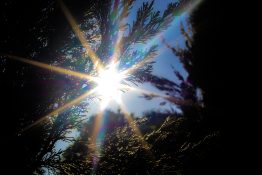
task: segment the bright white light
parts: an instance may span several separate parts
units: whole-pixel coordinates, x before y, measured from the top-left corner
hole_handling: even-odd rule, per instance
[[[99,97],[100,95],[101,101],[102,99],[101,105],[101,109],[104,110],[111,100],[119,101],[119,100],[121,96],[120,87],[120,83],[123,78],[122,74],[117,71],[116,64],[111,64],[106,68],[100,71],[100,72],[96,80],[97,85],[96,90]]]

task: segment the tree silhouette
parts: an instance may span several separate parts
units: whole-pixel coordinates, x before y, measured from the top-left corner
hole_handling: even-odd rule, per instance
[[[184,100],[189,100],[194,103],[179,104],[174,101],[181,109],[183,113],[182,120],[185,126],[176,130],[179,131],[186,129],[188,136],[182,136],[187,139],[179,143],[185,142],[181,147],[175,155],[170,157],[178,157],[183,156],[179,159],[176,159],[177,165],[181,165],[179,171],[183,174],[204,174],[220,174],[225,167],[225,161],[222,156],[225,155],[222,136],[224,136],[224,122],[226,98],[225,88],[225,84],[227,69],[224,65],[223,57],[225,53],[222,48],[224,44],[225,34],[225,26],[223,21],[224,15],[222,4],[216,1],[207,1],[200,4],[198,8],[191,13],[189,19],[189,27],[185,28],[181,23],[181,32],[185,40],[185,48],[179,48],[171,46],[163,39],[163,43],[176,55],[188,73],[186,80],[179,72],[173,70],[179,81],[178,83],[172,82],[166,79],[157,77],[149,78],[148,81],[152,83],[157,88],[176,98],[181,98]],[[154,98],[154,96],[148,97],[146,93],[145,97],[148,99]],[[176,143],[167,143],[164,145],[176,145]],[[168,155],[172,155],[172,151],[168,151]],[[170,124],[178,122],[171,120]],[[202,94],[196,94],[200,90]],[[171,98],[166,100],[173,102]],[[214,171],[214,169],[220,169],[220,171]],[[162,79],[161,83],[157,80]],[[176,139],[178,136],[174,136]]]
[[[179,59],[190,75],[186,80],[179,72],[174,71],[180,82],[173,82],[162,77],[152,75],[153,62],[149,60],[156,55],[158,49],[156,45],[141,50],[136,48],[136,44],[146,44],[151,39],[169,26],[174,17],[174,13],[180,12],[187,1],[183,0],[175,3],[170,3],[167,8],[162,14],[153,8],[154,1],[146,2],[138,9],[136,17],[132,24],[127,24],[126,20],[135,1],[131,0],[123,1],[111,1],[103,0],[91,2],[78,1],[83,5],[75,7],[73,2],[65,2],[75,14],[80,23],[79,27],[84,31],[85,37],[104,63],[110,62],[114,54],[114,47],[118,45],[116,52],[120,61],[120,69],[129,68],[140,61],[146,63],[130,74],[126,83],[137,83],[150,82],[170,97],[164,99],[176,104],[181,108],[183,114],[157,114],[149,113],[143,118],[134,121],[142,132],[142,137],[149,145],[144,145],[141,140],[123,118],[120,112],[116,114],[108,112],[113,119],[107,128],[104,145],[99,163],[95,170],[97,174],[128,174],[183,174],[204,173],[211,174],[220,173],[215,169],[220,165],[218,161],[214,161],[220,152],[221,116],[223,116],[223,102],[225,98],[223,91],[223,78],[226,74],[220,70],[224,62],[219,59],[222,54],[218,54],[214,59],[210,59],[220,49],[221,33],[217,34],[217,30],[220,26],[212,19],[218,19],[220,3],[207,1],[191,14],[192,36],[187,33],[182,27],[181,30],[186,40],[186,49],[174,48],[164,41],[164,43]],[[7,164],[18,168],[22,174],[44,173],[43,167],[57,174],[88,174],[94,171],[93,162],[89,155],[88,142],[90,131],[92,127],[92,118],[86,123],[85,115],[88,111],[88,102],[84,101],[71,109],[51,118],[22,134],[18,131],[37,120],[40,115],[52,110],[55,106],[59,106],[80,95],[93,86],[88,82],[58,75],[51,75],[39,70],[29,71],[28,67],[23,68],[12,62],[3,61],[1,65],[6,64],[13,69],[1,75],[1,83],[6,84],[0,89],[7,93],[11,89],[15,93],[10,95],[4,95],[3,111],[10,116],[15,115],[14,119],[6,117],[4,121],[11,126],[7,131],[11,131],[4,139],[10,140],[11,147],[4,145],[3,151],[8,149]],[[91,74],[97,74],[92,70],[93,66],[83,47],[66,23],[56,21],[65,21],[55,2],[50,1],[39,4],[33,4],[37,7],[35,14],[49,13],[38,21],[38,16],[24,26],[20,23],[21,33],[16,34],[16,24],[7,27],[13,30],[5,32],[14,36],[10,39],[2,34],[1,45],[1,52],[16,53],[23,55],[40,56],[39,60],[52,62],[52,64]],[[26,89],[22,89],[20,80],[25,78],[24,74],[30,77],[24,81],[28,84],[30,78],[46,80],[50,82],[59,79],[64,82],[63,88],[57,88],[54,82],[47,85],[50,91],[42,100],[36,99],[33,94],[29,96],[20,94],[29,94],[39,88],[39,83],[35,85],[25,85]],[[24,20],[31,16],[27,4],[18,3],[14,5]],[[56,150],[56,143],[61,140],[73,142],[66,151]],[[78,129],[81,134],[77,139],[68,136],[72,129]],[[17,111],[13,111],[7,106],[13,104],[18,107]],[[161,116],[158,122],[154,121],[153,116]],[[156,97],[145,93],[146,98],[151,99]],[[26,117],[20,116],[19,112],[28,113]],[[203,93],[201,98],[197,93],[200,88]],[[50,46],[46,47],[47,39],[51,39]],[[27,45],[30,41],[34,41],[35,46]],[[28,32],[28,27],[32,29],[32,37]],[[116,39],[122,32],[122,40]],[[33,40],[36,36],[41,36],[38,41]],[[30,104],[30,109],[26,109],[26,103]],[[36,94],[41,94],[43,90],[38,90]],[[9,44],[2,44],[8,39]],[[54,42],[60,37],[59,43]],[[15,16],[8,18],[16,20]],[[114,120],[117,115],[120,120]],[[22,36],[24,31],[28,35]],[[44,10],[43,6],[49,6]],[[0,133],[6,133],[5,129]],[[5,20],[2,16],[1,22]],[[54,45],[59,45],[53,49]]]
[[[219,117],[223,116],[223,108],[221,108],[224,95],[220,88],[224,86],[223,82],[217,80],[222,78],[224,74],[220,73],[219,69],[222,63],[217,57],[213,57],[217,65],[212,64],[210,57],[216,53],[220,43],[217,37],[221,35],[216,29],[219,23],[213,22],[213,18],[217,19],[217,9],[222,5],[218,2],[205,2],[196,10],[190,15],[190,22],[192,25],[192,35],[187,33],[183,27],[181,27],[181,32],[184,36],[186,45],[185,49],[176,48],[169,45],[164,41],[164,43],[180,60],[184,67],[188,71],[189,75],[186,79],[178,72],[173,70],[180,82],[173,82],[161,77],[154,76],[150,72],[135,80],[142,82],[150,82],[171,97],[165,100],[167,100],[178,105],[182,111],[182,114],[166,114],[162,122],[152,128],[148,127],[153,124],[149,113],[145,118],[136,120],[136,123],[143,132],[143,138],[148,143],[148,147],[144,147],[127,125],[118,127],[112,132],[108,133],[101,158],[96,172],[99,174],[106,174],[108,170],[114,174],[125,174],[129,173],[138,174],[193,174],[197,173],[208,174],[218,174],[222,172],[217,169],[224,164],[220,162],[223,154],[221,135],[223,135],[223,131]],[[202,24],[202,17],[210,15],[207,23]],[[151,99],[156,96],[145,93],[146,98]],[[179,98],[186,103],[174,100]],[[135,163],[140,162],[139,166]],[[212,47],[209,42],[213,43]]]
[[[154,1],[148,2],[144,2],[140,8],[138,9],[136,18],[133,22],[133,24],[127,24],[125,21],[128,16],[129,12],[132,8],[134,1],[130,0],[131,1],[100,1],[91,5],[85,12],[87,18],[83,20],[79,27],[83,30],[86,38],[89,39],[91,47],[93,48],[104,63],[109,63],[113,58],[113,54],[116,53],[119,58],[119,69],[130,68],[130,64],[135,64],[143,60],[144,65],[137,69],[131,74],[127,75],[126,84],[132,83],[134,84],[145,82],[145,77],[151,75],[153,62],[147,61],[156,56],[157,46],[155,45],[145,50],[139,50],[135,48],[135,44],[140,43],[146,44],[151,39],[169,26],[174,17],[173,13],[180,10],[186,1],[183,1],[169,4],[166,10],[161,15],[159,11],[155,11],[153,7]],[[60,61],[54,64],[82,72],[86,72],[92,74],[97,74],[97,72],[93,71],[93,64],[90,60],[88,55],[84,54],[85,49],[78,40],[75,34],[72,33],[60,51],[61,52]],[[56,103],[61,104],[65,103],[66,99],[73,99],[93,86],[89,82],[76,80],[71,80],[75,85],[73,88],[67,87],[66,91],[70,92],[63,95]],[[57,152],[52,154],[56,155],[49,157],[56,160],[48,160],[48,166],[51,166],[49,162],[51,162],[56,165],[60,159],[56,159]],[[71,110],[70,113],[71,117],[75,117],[79,115],[80,112]],[[66,139],[67,128],[63,128],[63,136],[60,140]],[[120,41],[117,41],[118,35],[122,32],[127,32],[121,36]],[[69,120],[73,120],[68,117],[64,117],[63,119],[65,123]],[[81,105],[88,105],[88,101],[83,101]],[[54,129],[50,131],[56,131],[56,125],[51,125]],[[74,123],[70,123],[73,127],[77,127]],[[61,115],[68,115],[66,112]],[[115,48],[115,52],[111,51]]]

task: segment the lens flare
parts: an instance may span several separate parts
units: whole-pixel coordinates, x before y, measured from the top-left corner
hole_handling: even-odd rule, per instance
[[[151,61],[156,57],[154,56],[148,56],[144,55],[143,59],[139,61],[133,55],[130,60],[126,62],[127,67],[119,72],[118,68],[122,66],[117,62],[121,62],[121,58],[123,49],[124,48],[126,16],[128,16],[128,5],[120,5],[120,0],[115,0],[113,11],[111,17],[112,26],[113,38],[116,37],[113,41],[112,55],[110,54],[112,62],[106,66],[105,66],[102,58],[101,60],[93,49],[85,36],[85,34],[81,29],[73,16],[62,0],[59,0],[60,6],[73,31],[80,42],[85,49],[86,53],[94,64],[94,71],[99,73],[94,77],[85,73],[78,72],[36,61],[24,58],[18,56],[5,54],[4,56],[15,60],[58,73],[74,77],[86,81],[92,85],[95,83],[94,88],[87,91],[80,96],[66,103],[33,123],[22,130],[21,133],[41,123],[50,117],[54,117],[66,110],[78,104],[82,101],[85,100],[94,94],[101,98],[100,107],[99,112],[95,119],[94,127],[92,132],[92,136],[88,146],[91,154],[93,154],[93,170],[92,174],[96,174],[95,173],[105,135],[106,118],[103,117],[103,111],[111,101],[115,101],[123,113],[126,120],[134,132],[140,139],[145,148],[149,148],[150,146],[144,139],[142,134],[132,117],[131,117],[123,100],[121,94],[123,90],[130,90],[135,91],[155,97],[159,97],[175,104],[180,105],[192,105],[193,101],[188,101],[175,97],[160,94],[136,87],[129,86],[126,79],[137,70]],[[198,5],[203,0],[197,0],[193,3],[185,4],[182,3],[180,8],[175,11],[172,16],[180,15],[181,12],[186,11],[190,11]],[[156,35],[151,41],[151,43],[156,41],[160,35]],[[123,16],[125,20],[118,21],[118,16]],[[129,1],[123,1],[123,3]],[[171,21],[175,23],[175,20]],[[162,49],[161,52],[165,49]]]
[[[100,71],[98,77],[96,77],[95,81],[97,85],[96,87],[96,91],[97,95],[101,98],[102,102],[101,103],[101,109],[105,109],[111,100],[112,101],[119,101],[119,100],[121,96],[121,81],[123,80],[124,76],[123,74],[117,71],[117,64],[115,63],[111,63],[108,67]]]

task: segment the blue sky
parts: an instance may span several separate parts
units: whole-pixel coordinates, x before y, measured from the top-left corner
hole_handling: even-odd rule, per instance
[[[164,50],[153,60],[156,61],[153,72],[156,75],[161,76],[168,79],[172,81],[176,81],[177,80],[175,76],[171,67],[173,67],[180,72],[185,76],[187,76],[187,74],[183,68],[177,57],[168,49],[162,45],[160,39],[156,38],[155,39],[154,43],[159,43],[159,50]],[[168,103],[164,106],[160,106],[159,103],[165,100],[157,98],[152,100],[146,100],[140,97],[142,95],[138,93],[130,91],[123,94],[123,100],[129,112],[134,114],[135,116],[140,117],[144,112],[152,110],[163,110],[172,108],[175,109],[176,107],[175,105]],[[174,45],[178,44],[182,47],[184,46],[183,39],[180,32],[180,26],[181,20],[185,24],[187,13],[185,12],[178,17],[174,19],[169,28],[161,33],[161,34],[166,40],[169,44]],[[166,8],[167,4],[174,1],[168,0],[163,2],[162,0],[155,0],[155,8],[162,11]],[[89,107],[88,106],[89,111],[88,116],[91,116],[95,114],[99,107],[99,101],[95,101],[91,103]],[[139,85],[140,87],[151,91],[164,94],[163,93],[148,83]],[[128,20],[132,21],[135,17],[136,12],[137,8],[139,8],[143,1],[139,1],[139,2],[135,4],[130,15],[132,17]],[[69,144],[62,141],[59,141],[56,145],[57,150],[66,148],[65,147]],[[115,102],[110,102],[109,109],[115,111],[119,108]],[[70,136],[76,137],[80,133],[76,132],[72,132]],[[173,39],[176,38],[177,40]]]
[[[158,36],[157,36],[148,43],[156,43],[159,45],[157,50],[162,51],[155,58],[156,63],[154,65],[153,74],[163,77],[172,81],[176,81],[177,80],[173,72],[172,66],[181,73],[185,76],[187,76],[187,72],[186,72],[176,56],[172,52],[172,51],[164,46]],[[165,100],[158,98],[151,100],[146,100],[140,97],[142,95],[138,93],[130,91],[123,94],[123,100],[129,112],[134,114],[139,117],[145,112],[151,110],[163,110],[172,108],[176,110],[176,105],[168,103],[164,106],[160,106],[159,103]],[[183,47],[184,46],[183,37],[180,32],[180,23],[186,24],[186,12],[175,18],[168,29],[163,31],[160,35],[164,37],[168,43],[174,46],[178,46]],[[154,5],[154,9],[162,11],[167,7],[168,3],[175,1],[170,0],[164,1],[160,0],[156,0]],[[137,1],[134,5],[130,13],[130,16],[127,22],[131,23],[135,18],[137,9],[141,6],[144,1]],[[138,86],[141,88],[145,89],[162,94],[164,93],[147,83]],[[89,107],[90,110],[89,115],[93,115],[97,110],[100,102],[93,102]],[[118,109],[117,103],[111,102],[108,108],[115,111]]]
[[[155,40],[154,43],[159,43],[159,50],[163,49],[163,51],[153,60],[157,62],[154,65],[153,74],[166,78],[172,81],[176,81],[177,80],[173,72],[172,66],[184,76],[186,77],[187,73],[184,69],[178,58],[171,52],[171,50],[162,45],[160,40],[156,38],[156,42]],[[128,112],[133,113],[137,117],[143,116],[143,113],[152,110],[163,110],[172,108],[178,110],[174,104],[167,103],[165,106],[160,106],[159,103],[165,100],[157,98],[152,100],[146,100],[140,97],[141,95],[140,93],[130,91],[132,92],[127,92],[123,94],[123,100],[127,108]],[[175,46],[184,47],[184,41],[180,31],[180,27],[181,21],[185,26],[188,14],[188,10],[182,14],[174,19],[169,28],[161,33],[162,35],[170,45]],[[174,1],[168,0],[165,1],[161,0],[155,0],[155,8],[158,10],[162,10],[166,8],[167,4]],[[99,101],[91,103],[89,107],[88,106],[89,111],[88,116],[94,115],[98,111]],[[56,143],[55,148],[56,150],[65,149],[71,144],[61,140]],[[152,92],[163,93],[148,83],[138,85],[142,88],[152,91]],[[118,107],[116,103],[113,102],[109,104],[108,110],[109,109],[114,111],[118,111]],[[79,133],[74,130],[67,136],[72,137],[78,137]],[[138,1],[140,2],[136,3],[132,12],[136,12],[136,9],[141,5],[143,1]],[[133,13],[133,18],[135,17]],[[47,174],[47,171],[44,173]]]

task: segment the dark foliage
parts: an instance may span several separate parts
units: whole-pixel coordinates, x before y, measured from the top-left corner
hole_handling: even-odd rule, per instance
[[[137,12],[137,16],[133,23],[128,25],[121,22],[127,17],[134,1],[130,0],[125,1],[120,8],[121,13],[113,19],[109,9],[112,5],[110,1],[104,0],[91,2],[79,0],[76,4],[70,1],[65,2],[82,25],[81,30],[90,31],[86,36],[97,51],[98,56],[106,63],[113,54],[109,51],[116,46],[114,39],[117,34],[110,25],[120,24],[119,29],[127,31],[120,44],[119,52],[122,68],[129,67],[125,63],[127,59],[134,57],[143,60],[146,64],[132,73],[128,81],[134,83],[150,82],[160,90],[165,92],[169,97],[164,100],[177,104],[181,110],[183,114],[154,112],[145,114],[142,118],[134,120],[133,124],[140,128],[142,136],[137,135],[136,131],[127,123],[122,113],[106,112],[107,122],[105,137],[98,163],[95,169],[89,145],[90,135],[94,121],[93,117],[87,122],[81,117],[86,110],[81,104],[41,124],[22,134],[21,129],[53,110],[54,105],[61,105],[87,90],[80,88],[87,83],[58,75],[53,75],[48,72],[8,60],[0,55],[1,77],[1,114],[2,120],[1,135],[4,141],[1,145],[3,163],[1,167],[4,173],[7,169],[8,174],[42,174],[44,167],[56,174],[88,174],[96,172],[96,174],[219,174],[225,171],[224,134],[223,125],[225,113],[224,107],[226,97],[224,78],[227,72],[224,68],[225,59],[222,44],[225,39],[222,33],[224,29],[222,5],[217,1],[205,1],[190,15],[191,35],[182,27],[181,31],[185,38],[186,48],[180,49],[164,43],[179,59],[190,75],[186,78],[174,71],[180,82],[173,82],[164,78],[152,75],[152,62],[148,61],[157,54],[157,46],[153,46],[147,50],[137,50],[132,47],[136,43],[143,44],[166,28],[173,19],[174,12],[182,11],[185,1],[170,4],[163,14],[153,9],[153,1],[144,3]],[[30,56],[40,61],[49,62],[82,72],[89,72],[92,66],[88,58],[81,53],[82,46],[75,36],[63,39],[71,30],[55,1],[24,2],[12,1],[1,2],[1,24],[3,24],[0,43],[0,52],[20,55],[26,57]],[[55,149],[55,144],[61,140],[73,143],[64,151]],[[67,136],[71,129],[77,129],[81,135],[77,138],[71,138]],[[61,87],[53,81],[57,79],[68,85]],[[145,97],[150,100],[156,96],[146,94]],[[203,92],[201,98],[196,94],[199,89]],[[75,61],[75,57],[84,57],[81,61]],[[93,36],[100,36],[100,44]],[[57,57],[62,53],[70,57],[63,56]],[[55,57],[59,58],[58,62],[53,61]],[[65,96],[64,91],[72,92]],[[87,16],[91,20],[84,21]],[[62,48],[59,52],[55,48]]]

